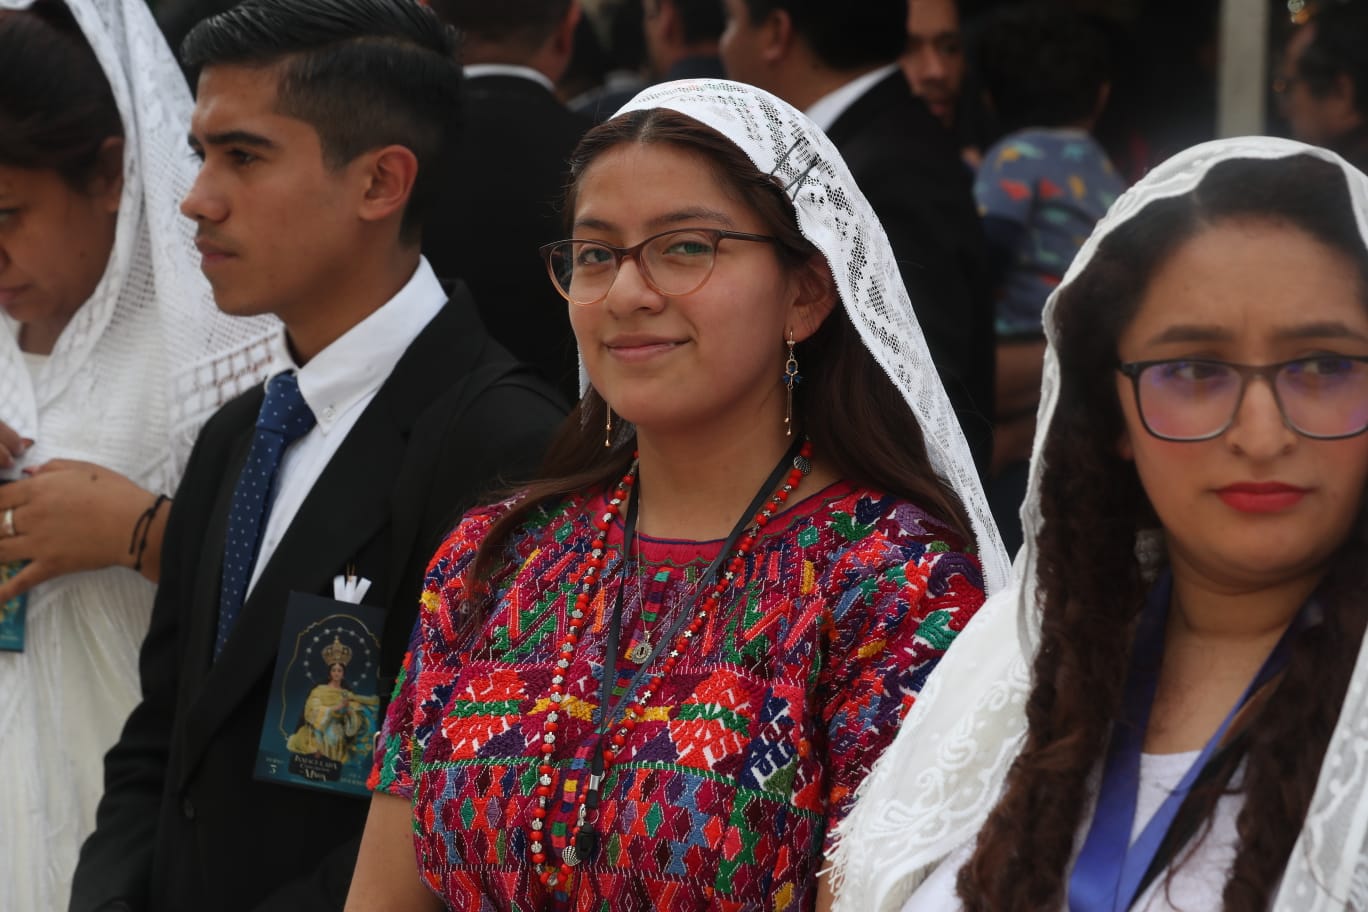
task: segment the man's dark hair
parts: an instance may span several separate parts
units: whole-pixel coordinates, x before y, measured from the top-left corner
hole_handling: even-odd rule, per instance
[[[638,0],[615,0],[601,4],[598,10],[599,21],[606,24],[606,50],[613,62],[613,69],[639,71],[647,61],[648,54],[644,31],[644,7]]]
[[[1104,36],[1079,16],[1040,4],[1005,10],[986,25],[979,39],[977,57],[984,86],[1002,129],[1010,131],[1028,127],[1057,127],[1080,123],[1096,114],[1100,92],[1109,79],[1107,44]]]
[[[565,19],[572,0],[430,0],[430,5],[442,20],[451,24],[473,42],[491,43],[529,54],[539,49]]]
[[[726,26],[726,12],[723,0],[671,0],[677,12],[683,31],[683,40],[686,45],[693,45],[717,42]]]
[[[1313,38],[1297,61],[1297,75],[1306,81],[1308,90],[1315,96],[1322,97],[1330,93],[1341,74],[1347,75],[1352,83],[1356,110],[1368,117],[1368,4],[1362,2],[1352,3],[1331,1],[1319,6],[1311,20],[1314,30]]]
[[[900,56],[906,45],[907,0],[855,0],[843,3],[836,0],[744,0],[751,23],[760,23],[771,11],[782,10],[788,13],[796,32],[824,65],[835,70],[849,70],[892,63]]]
[[[182,46],[183,63],[193,74],[212,66],[279,66],[277,111],[310,124],[318,133],[327,166],[339,168],[364,153],[391,144],[408,147],[418,160],[418,172],[402,221],[401,235],[408,241],[418,238],[438,177],[445,150],[454,144],[459,123],[461,77],[456,34],[430,11],[412,0],[249,0],[196,26]]]

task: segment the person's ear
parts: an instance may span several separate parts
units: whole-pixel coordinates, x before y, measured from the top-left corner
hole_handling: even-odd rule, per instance
[[[1105,82],[1098,88],[1097,98],[1091,118],[1089,122],[1095,124],[1101,117],[1110,98],[1111,90],[1111,83]]]
[[[97,153],[95,170],[89,188],[90,195],[96,199],[99,206],[106,212],[112,214],[118,211],[122,195],[124,175],[123,166],[123,156],[125,144],[123,137],[110,136],[106,138],[101,144]]]
[[[1129,430],[1123,428],[1116,444],[1116,450],[1118,455],[1124,460],[1130,462],[1134,462],[1134,450]]]
[[[379,222],[402,213],[411,196],[418,172],[418,161],[411,149],[401,145],[389,145],[361,156],[358,161],[365,187],[358,214],[363,221]]]
[[[815,334],[837,305],[839,298],[831,272],[824,257],[820,254],[814,254],[799,270],[789,311],[789,317],[786,332],[791,332],[795,341],[801,342]]]
[[[654,18],[656,32],[660,37],[663,44],[682,43],[682,28],[675,0],[658,0]]]
[[[582,14],[582,9],[579,2],[571,2],[564,17],[557,28],[554,37],[554,50],[568,60],[574,48],[576,31]],[[492,0],[492,2],[499,2],[499,0]]]
[[[759,34],[760,57],[764,63],[773,64],[780,62],[788,56],[797,37],[789,11],[782,9],[773,9],[766,15],[760,25]]]
[[[1330,98],[1337,102],[1345,120],[1358,117],[1358,101],[1356,97],[1354,81],[1347,72],[1339,72],[1334,78],[1330,93]]]

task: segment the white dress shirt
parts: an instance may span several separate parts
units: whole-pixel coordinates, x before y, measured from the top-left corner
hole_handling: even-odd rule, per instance
[[[271,376],[291,369],[297,373],[300,392],[316,418],[317,425],[285,450],[279,467],[261,543],[247,593],[251,591],[314,484],[408,347],[445,304],[447,296],[424,257],[406,285],[391,299],[312,358],[301,369],[289,351],[283,328],[273,341]]]
[[[463,67],[463,74],[466,79],[473,79],[485,76],[512,76],[531,80],[541,85],[549,91],[554,93],[555,86],[551,79],[538,70],[526,66],[510,64],[488,63],[486,64],[473,64]]]
[[[826,133],[844,112],[876,84],[897,70],[899,65],[892,63],[869,72],[856,78],[814,102],[804,113]]]

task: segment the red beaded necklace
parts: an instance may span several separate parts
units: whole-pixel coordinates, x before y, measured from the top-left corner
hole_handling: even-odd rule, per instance
[[[811,442],[805,440],[779,488],[749,521],[731,556],[687,624],[676,637],[659,668],[653,672],[627,708],[606,746],[601,747],[602,767],[589,777],[588,787],[579,795],[574,823],[569,832],[559,863],[549,863],[546,829],[556,767],[549,761],[555,748],[560,706],[565,697],[565,678],[582,635],[593,589],[606,562],[606,539],[609,530],[636,482],[637,462],[619,482],[602,515],[592,521],[597,534],[578,574],[578,588],[571,607],[568,628],[558,647],[554,674],[551,680],[549,698],[552,705],[544,721],[535,805],[527,829],[531,859],[542,883],[551,888],[567,880],[573,868],[592,853],[597,844],[597,833],[585,824],[590,801],[597,802],[599,785],[623,750],[652,695],[656,694],[666,675],[672,672],[708,618],[716,611],[728,590],[743,581],[746,559],[768,522],[811,468]],[[617,656],[607,656],[603,675],[610,676]]]

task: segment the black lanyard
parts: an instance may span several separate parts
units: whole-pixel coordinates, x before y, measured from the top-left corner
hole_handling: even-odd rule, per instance
[[[764,482],[736,524],[713,560],[696,583],[691,597],[680,604],[678,613],[665,635],[659,637],[648,658],[640,664],[615,704],[610,706],[613,684],[616,680],[619,660],[617,655],[623,612],[623,586],[620,580],[607,638],[596,724],[600,736],[606,735],[617,709],[629,704],[632,696],[647,671],[667,644],[671,644],[688,620],[699,597],[713,584],[717,574],[738,539],[791,466],[803,444],[803,438],[795,440]],[[639,508],[638,485],[634,485],[630,494],[628,507],[624,522],[624,534],[621,566],[625,569],[628,552],[636,532],[636,525]],[[602,773],[602,739],[594,760],[594,773]]]
[[[744,512],[687,599],[681,601],[679,612],[666,634],[658,639],[648,658],[639,665],[615,704],[611,703],[613,684],[617,680],[618,652],[623,611],[623,577],[620,576],[612,617],[607,635],[599,702],[595,722],[598,739],[590,764],[587,791],[579,812],[578,829],[572,846],[580,859],[592,858],[598,846],[599,836],[594,824],[585,820],[590,812],[596,813],[601,799],[600,784],[604,771],[604,752],[611,721],[620,708],[630,705],[632,697],[647,671],[667,644],[673,643],[680,630],[690,619],[699,596],[711,586],[738,539],[794,462],[804,442],[798,438],[791,446],[775,467]],[[638,486],[634,485],[630,495],[624,526],[621,567],[625,570],[629,550],[635,536],[639,505]]]

